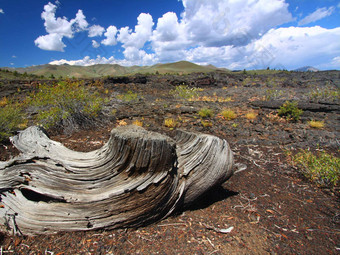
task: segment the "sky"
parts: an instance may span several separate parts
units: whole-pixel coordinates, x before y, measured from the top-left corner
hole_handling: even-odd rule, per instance
[[[53,0],[49,1],[37,0],[0,0],[0,67],[24,67],[45,64],[91,65],[95,64],[146,65],[174,62],[184,60],[203,65],[209,64],[234,70],[271,68],[291,70],[305,66],[312,66],[322,70],[335,69],[340,70],[340,0],[156,0]]]

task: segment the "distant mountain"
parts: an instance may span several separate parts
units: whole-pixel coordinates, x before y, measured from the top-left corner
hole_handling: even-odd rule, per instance
[[[294,71],[301,72],[316,72],[320,71],[318,69],[311,66],[304,66],[306,67],[302,67],[294,70]]]
[[[195,72],[210,72],[216,70],[220,70],[224,71],[227,69],[220,69],[216,67],[211,65],[205,66],[198,65],[187,61],[180,61],[174,63],[158,64],[151,66],[131,66],[127,67],[116,64],[101,64],[89,66],[75,66],[66,64],[60,65],[54,65],[48,64],[44,65],[34,66],[23,68],[7,68],[8,70],[15,71],[22,73],[32,74],[40,76],[50,77],[52,75],[57,78],[60,77],[91,78],[107,76],[117,76],[134,74],[139,73],[145,74],[150,73],[157,73],[161,74],[172,73],[185,74]]]

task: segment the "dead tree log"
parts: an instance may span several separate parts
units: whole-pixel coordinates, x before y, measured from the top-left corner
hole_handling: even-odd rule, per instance
[[[12,143],[21,151],[20,155],[6,162],[0,162],[0,222],[2,230],[10,233],[27,235],[68,231],[138,227],[157,221],[169,215],[176,209],[193,201],[203,193],[215,185],[221,184],[231,176],[233,171],[233,155],[227,142],[214,136],[178,131],[174,139],[136,126],[113,128],[109,141],[100,149],[85,153],[73,151],[52,140],[38,127],[31,127],[11,138]]]

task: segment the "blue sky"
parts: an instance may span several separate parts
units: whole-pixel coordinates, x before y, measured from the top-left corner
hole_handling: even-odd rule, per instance
[[[340,1],[336,0],[205,0],[61,0],[46,1],[40,0],[0,0],[0,66],[21,67],[50,63],[55,64],[88,65],[97,64],[148,65],[185,60],[200,64],[211,64],[232,69],[259,69],[268,67],[288,70],[309,65],[322,69],[340,69]]]

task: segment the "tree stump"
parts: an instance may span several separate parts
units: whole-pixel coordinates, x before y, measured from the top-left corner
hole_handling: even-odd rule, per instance
[[[0,222],[2,230],[12,234],[34,235],[55,233],[61,231],[76,231],[133,227],[139,227],[162,219],[181,207],[189,204],[209,189],[226,181],[233,174],[233,153],[226,141],[211,135],[178,131],[173,139],[161,134],[147,131],[141,127],[133,126],[118,127],[112,130],[109,141],[100,149],[87,153],[72,151],[56,141],[50,140],[43,130],[36,126],[30,127],[11,138],[12,143],[21,151],[20,155],[6,162],[0,162]]]

